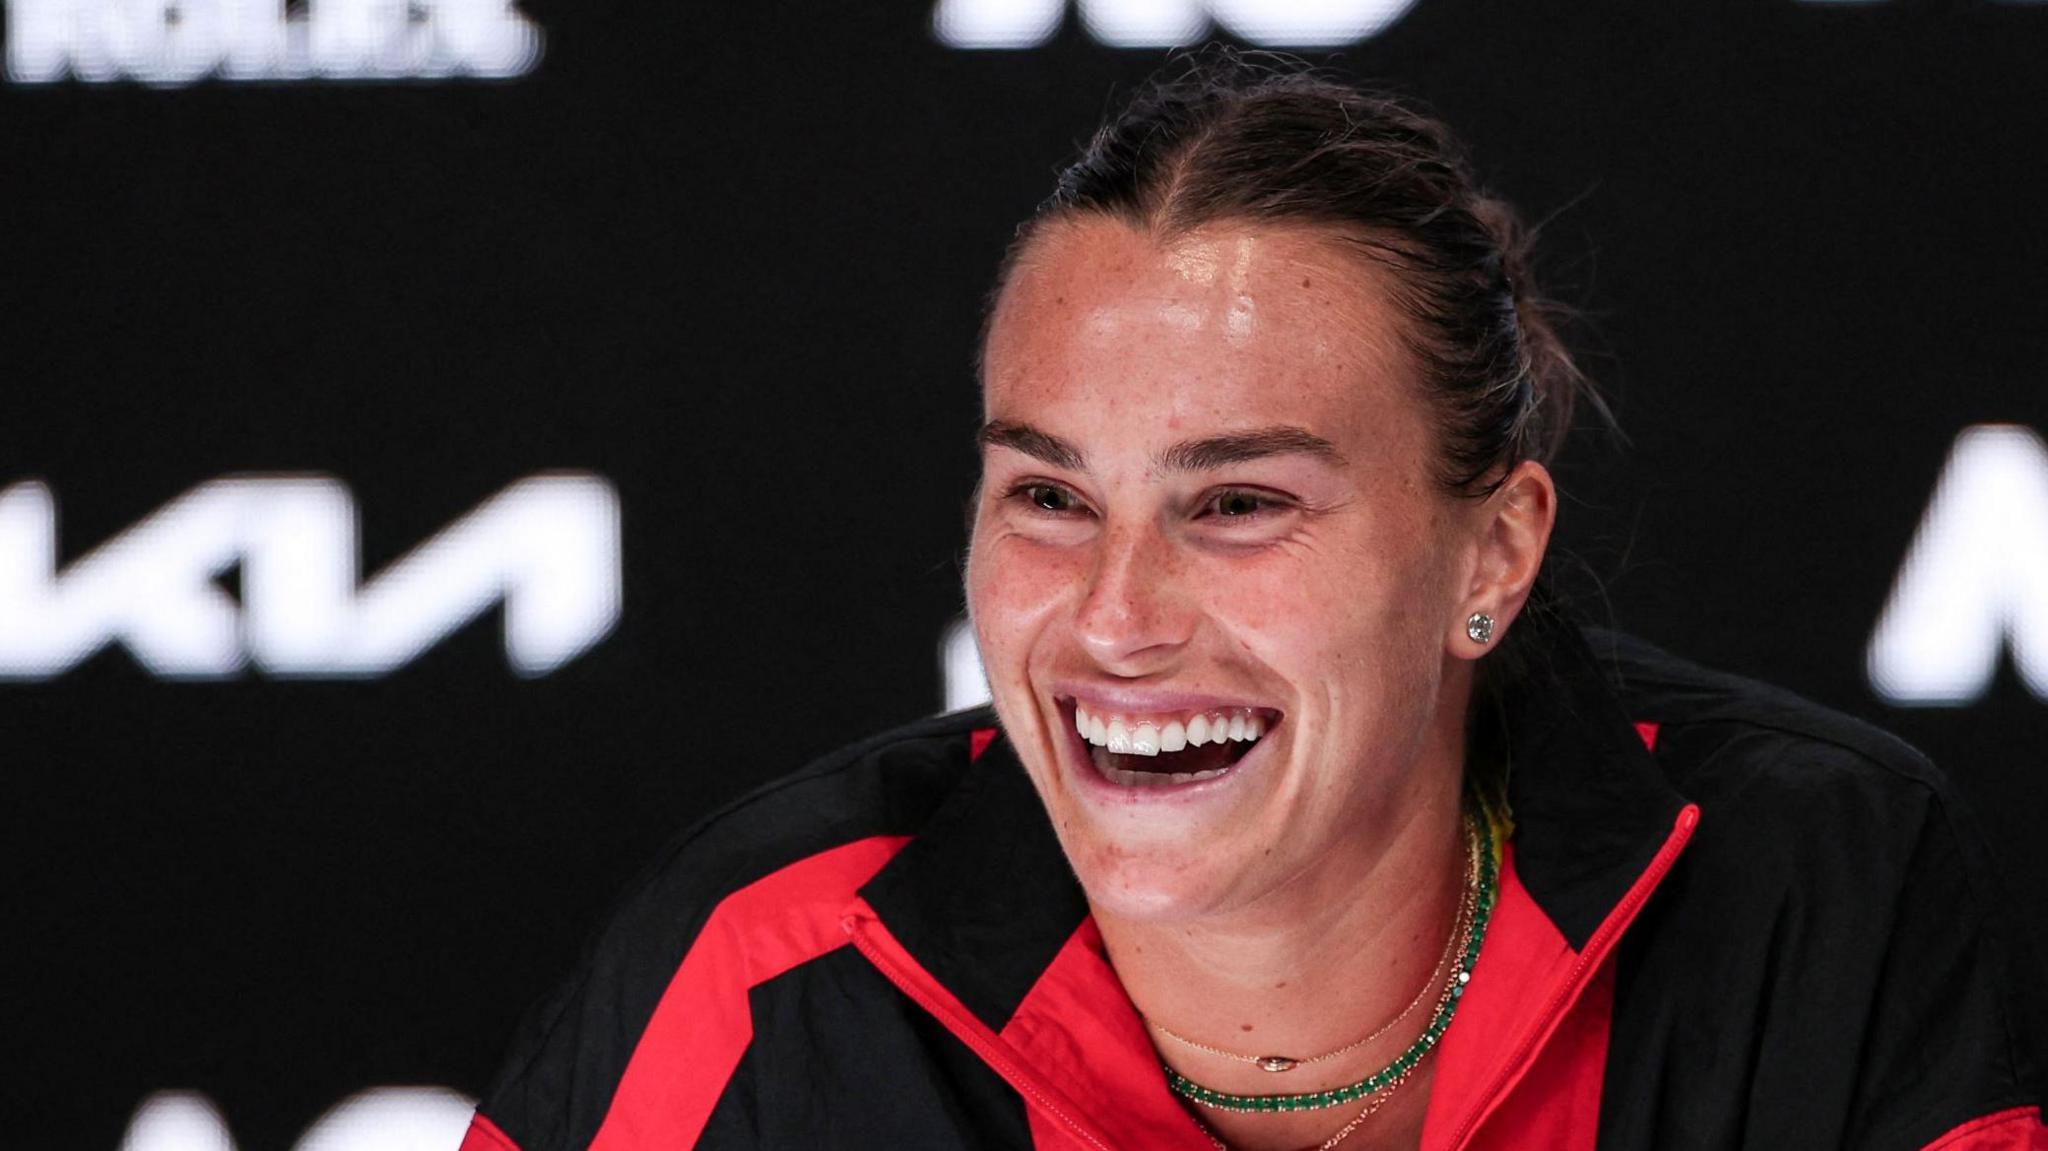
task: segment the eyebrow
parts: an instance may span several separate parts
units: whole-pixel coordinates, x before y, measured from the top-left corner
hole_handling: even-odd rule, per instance
[[[1342,467],[1347,461],[1333,443],[1300,427],[1282,425],[1186,441],[1170,446],[1154,461],[1161,470],[1171,472],[1209,471],[1233,464],[1279,455],[1309,454],[1332,466]],[[993,419],[984,424],[976,438],[983,448],[1006,447],[1061,469],[1082,470],[1086,461],[1081,451],[1066,440],[1026,424]]]
[[[1079,471],[1085,466],[1084,458],[1078,449],[1063,439],[1026,424],[1000,420],[990,420],[983,424],[976,439],[984,450],[991,447],[1005,447],[1059,468]]]
[[[1307,454],[1335,467],[1342,467],[1347,461],[1333,443],[1304,429],[1291,426],[1274,426],[1241,433],[1235,433],[1176,443],[1159,456],[1157,462],[1161,469],[1170,472],[1204,471],[1276,455]]]

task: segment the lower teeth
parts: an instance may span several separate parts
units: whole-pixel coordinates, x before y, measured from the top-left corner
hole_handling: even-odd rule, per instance
[[[1213,768],[1204,772],[1127,772],[1121,768],[1112,768],[1096,764],[1103,778],[1121,786],[1172,786],[1186,782],[1199,782],[1216,778],[1231,768]]]

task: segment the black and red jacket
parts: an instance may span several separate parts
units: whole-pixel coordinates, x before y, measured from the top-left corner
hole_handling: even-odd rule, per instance
[[[1911,1149],[2044,1151],[2039,1027],[2017,937],[1976,833],[1947,783],[1912,749],[1866,726],[1753,682],[1706,671],[1619,636],[1554,627],[1527,642],[1536,687],[1508,698],[1510,840],[1498,902],[1469,991],[1437,1054],[1423,1149]],[[573,980],[531,1015],[515,1053],[483,1101],[462,1151],[651,1151],[672,1148],[1025,1148],[1210,1150],[1211,1144],[1166,1088],[1156,1053],[1114,974],[1041,805],[987,710],[937,718],[853,747],[737,802],[680,837],[634,891]]]

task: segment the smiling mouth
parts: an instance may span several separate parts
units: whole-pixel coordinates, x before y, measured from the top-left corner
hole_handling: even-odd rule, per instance
[[[1280,721],[1279,713],[1257,708],[1221,708],[1175,715],[1135,716],[1096,714],[1071,701],[1073,726],[1092,765],[1108,781],[1129,788],[1167,787],[1204,782],[1225,775]]]

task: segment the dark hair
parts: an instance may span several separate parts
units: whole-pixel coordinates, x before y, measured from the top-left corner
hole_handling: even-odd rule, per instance
[[[998,293],[1031,240],[1048,224],[1089,215],[1109,216],[1167,237],[1221,221],[1318,225],[1390,267],[1436,420],[1443,486],[1464,495],[1489,495],[1521,459],[1554,460],[1580,398],[1606,411],[1553,329],[1554,306],[1540,295],[1528,268],[1528,236],[1510,206],[1482,191],[1461,148],[1443,124],[1399,99],[1327,79],[1286,58],[1211,49],[1186,57],[1178,70],[1154,79],[1097,131],[1079,158],[1060,174],[1056,190],[1019,229],[995,282]]]

